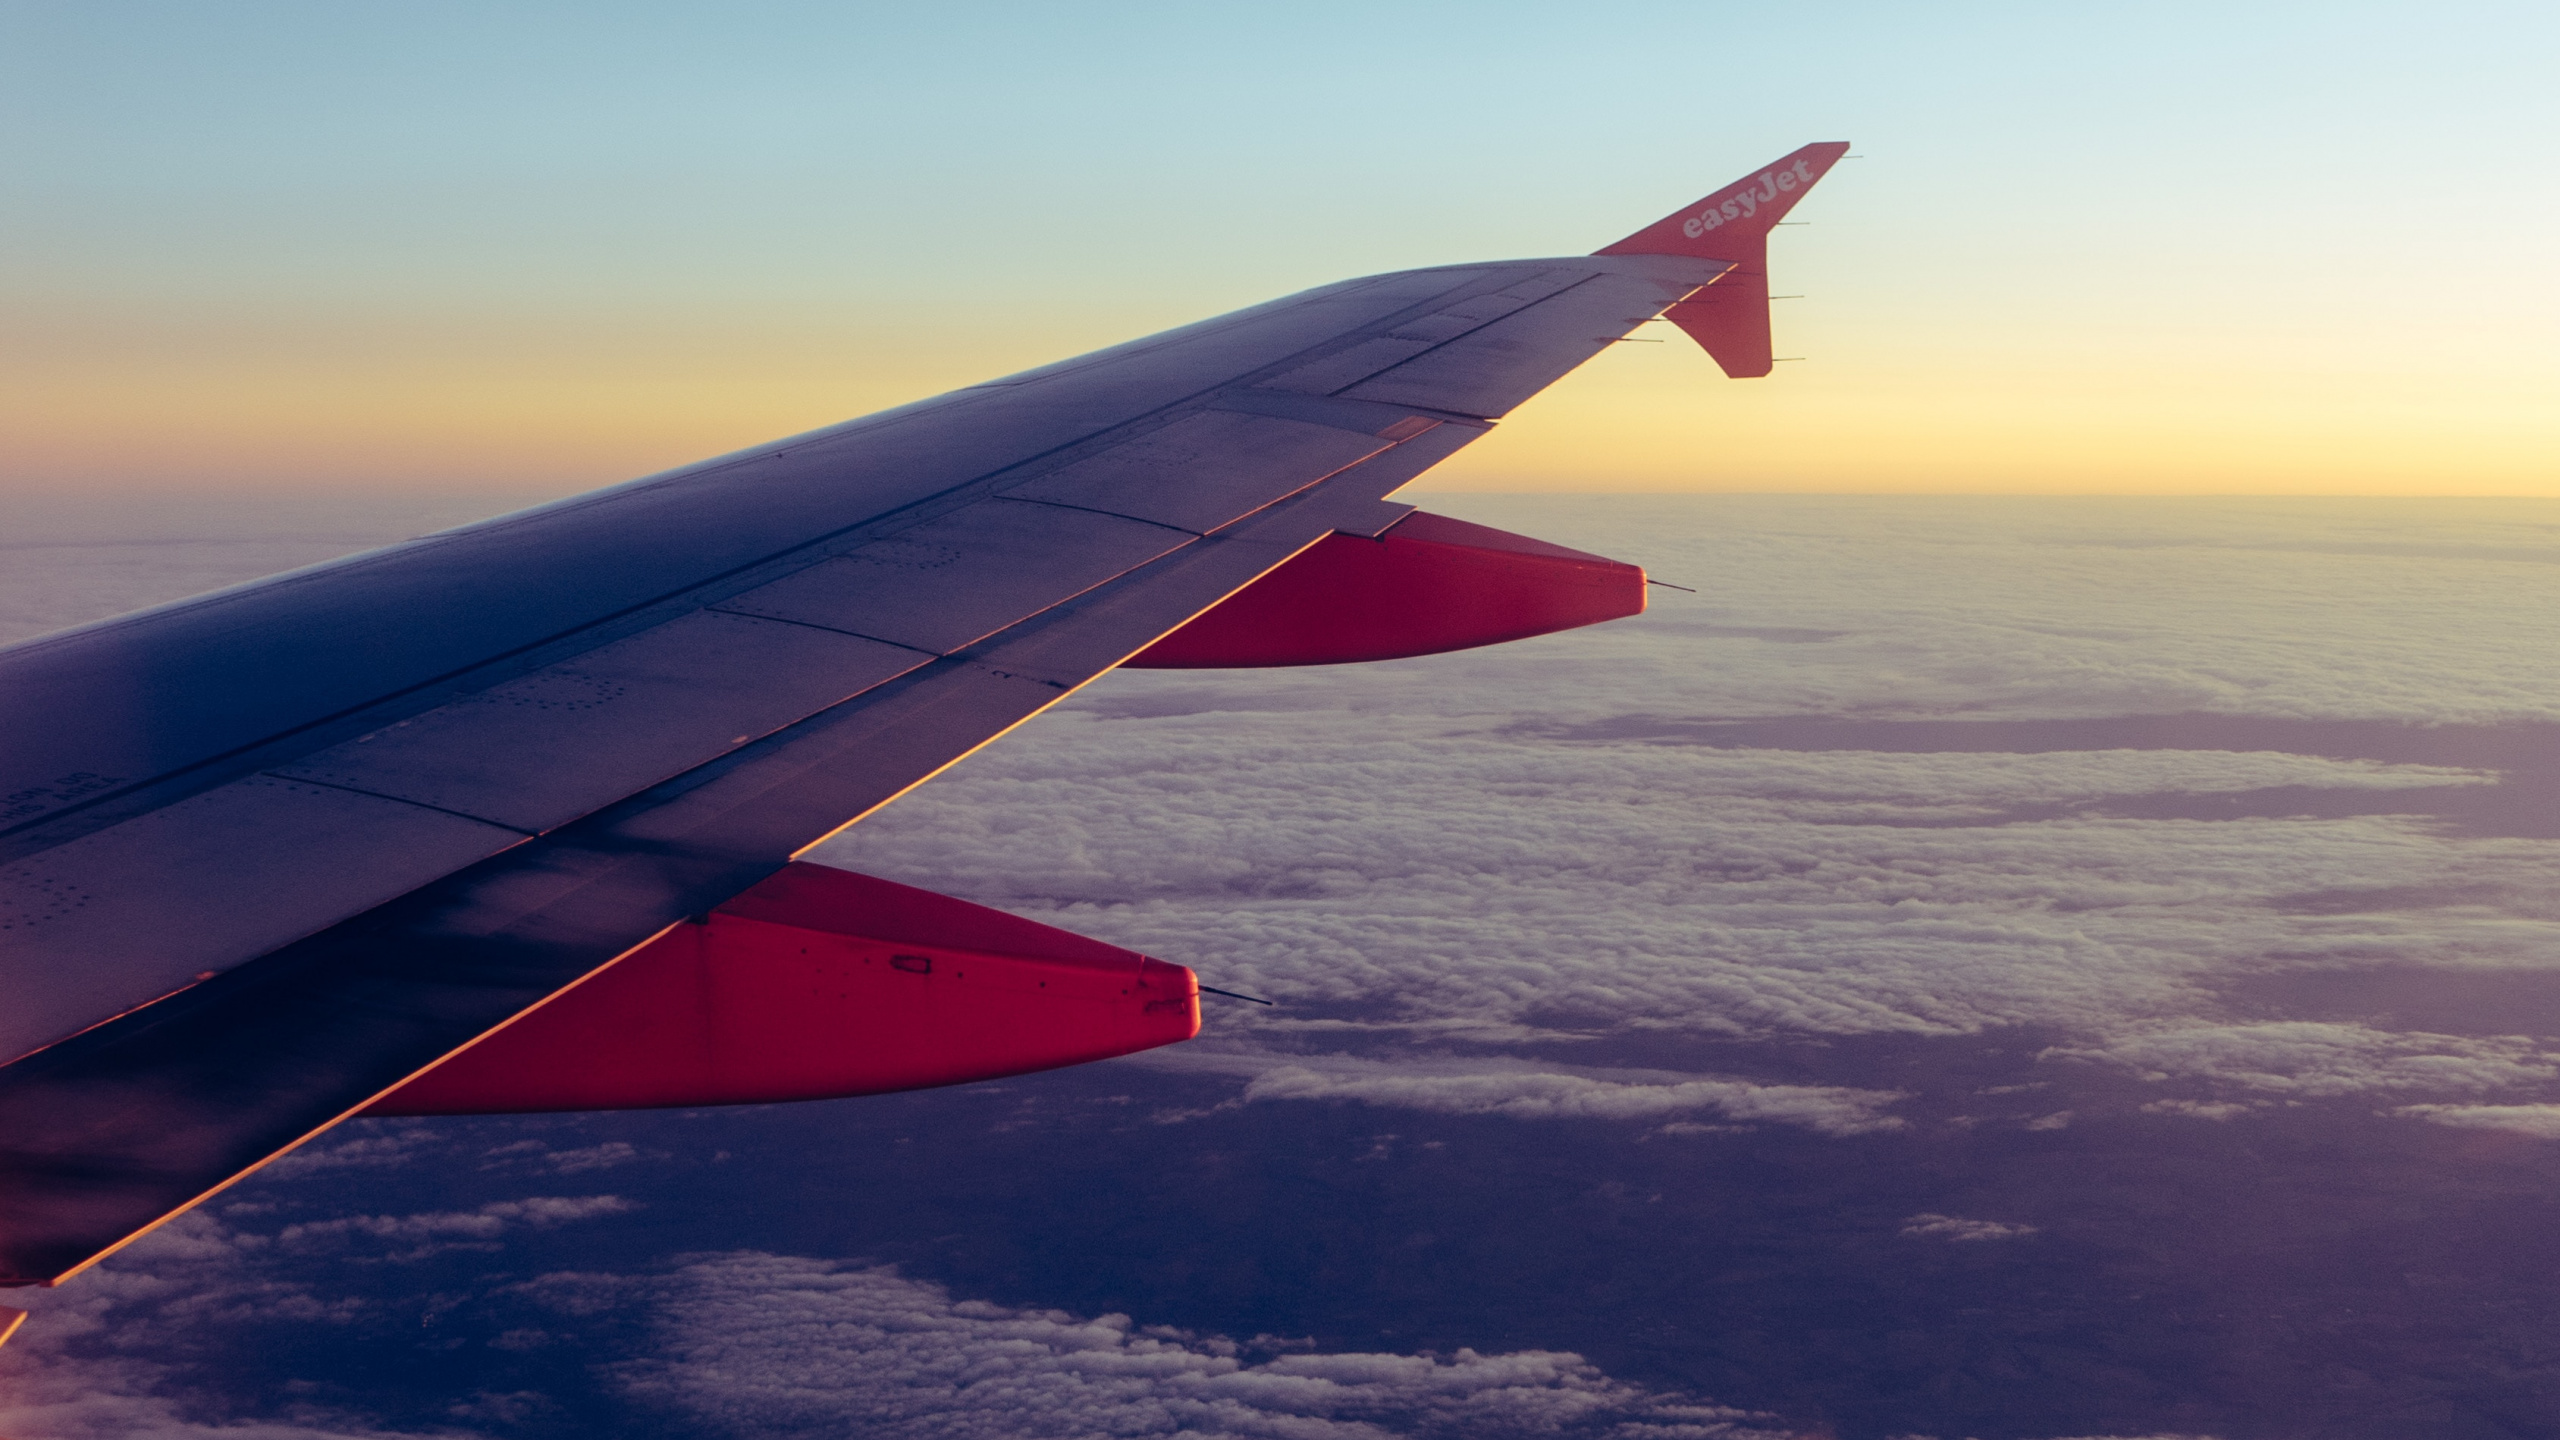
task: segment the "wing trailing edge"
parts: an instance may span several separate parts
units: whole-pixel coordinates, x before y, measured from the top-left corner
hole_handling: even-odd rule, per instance
[[[1601,256],[1658,254],[1727,261],[1731,267],[1722,276],[1670,308],[1664,316],[1696,340],[1731,378],[1762,377],[1773,370],[1766,249],[1768,235],[1802,197],[1850,149],[1848,142],[1822,142],[1806,146],[1595,253]]]

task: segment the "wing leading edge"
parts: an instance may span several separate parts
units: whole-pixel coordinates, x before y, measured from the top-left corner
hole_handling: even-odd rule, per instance
[[[1635,609],[1608,561],[1418,517],[1383,498],[1630,329],[1693,302],[1744,263],[1724,254],[1630,250],[1650,229],[1600,255],[1411,271],[1345,283],[677,472],[0,651],[0,996],[0,1246],[0,1283],[55,1283],[348,1115],[363,1111],[694,918],[763,885],[816,843],[1198,619],[1184,663],[1290,663],[1482,643]],[[1478,598],[1431,608],[1433,640],[1302,625],[1278,651],[1237,650],[1239,624],[1348,562],[1388,594],[1440,582]],[[1571,603],[1525,599],[1572,577]]]

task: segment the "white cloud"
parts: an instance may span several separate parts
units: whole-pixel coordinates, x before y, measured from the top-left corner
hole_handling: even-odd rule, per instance
[[[507,1199],[463,1211],[344,1217],[286,1224],[271,1234],[239,1228],[201,1209],[163,1226],[64,1289],[15,1294],[32,1318],[0,1353],[0,1434],[42,1440],[377,1440],[412,1432],[387,1430],[366,1417],[284,1400],[233,1395],[200,1368],[137,1358],[146,1355],[187,1355],[201,1350],[194,1337],[252,1323],[343,1325],[366,1317],[381,1301],[335,1279],[314,1286],[277,1279],[267,1261],[279,1251],[315,1251],[352,1260],[409,1261],[451,1248],[500,1248],[503,1238],[519,1230],[539,1230],[626,1213],[637,1207],[620,1196]],[[458,1401],[456,1419],[507,1422],[539,1408],[540,1396],[497,1394]],[[346,1154],[377,1157],[388,1152],[371,1140],[395,1140],[409,1159],[426,1154],[438,1141],[426,1130],[341,1142]],[[243,1205],[246,1218],[262,1218],[273,1206]],[[432,1433],[448,1439],[466,1432],[441,1427]]]
[[[1703,1112],[1733,1121],[1782,1123],[1843,1135],[1901,1127],[1903,1120],[1882,1112],[1904,1095],[1842,1087],[1761,1084],[1729,1078],[1665,1077],[1631,1080],[1481,1062],[1464,1068],[1433,1061],[1374,1062],[1326,1056],[1319,1064],[1276,1064],[1255,1074],[1242,1093],[1246,1102],[1283,1100],[1347,1102],[1461,1115],[1490,1115],[1516,1119],[1670,1120]]]
[[[2173,1435],[2167,1429],[2148,1435],[2056,1435],[2052,1440],[2218,1440],[2214,1435],[2191,1435],[2183,1429]],[[1897,1437],[1897,1440],[1934,1440],[1926,1435],[1912,1435],[1912,1437]]]
[[[499,1237],[519,1228],[544,1228],[625,1213],[638,1207],[618,1195],[539,1197],[488,1203],[469,1211],[344,1217],[285,1225],[274,1238],[277,1245],[308,1249],[361,1239],[396,1243],[407,1247],[379,1257],[404,1264],[458,1248],[495,1248]]]
[[[2054,1029],[2097,1046],[2169,1024],[2225,1025],[2221,994],[2233,980],[2374,965],[2539,968],[2560,964],[2560,923],[2510,914],[2501,897],[2546,894],[2560,878],[2560,851],[2546,841],[2451,838],[2429,823],[2379,815],[2202,821],[2081,814],[1996,825],[1966,819],[2020,803],[2293,786],[2375,793],[2477,779],[2470,772],[2354,764],[2300,756],[2171,751],[2017,755],[1728,752],[1630,741],[1563,745],[1443,717],[1276,712],[1236,680],[1237,709],[1109,719],[1110,697],[1038,725],[853,830],[816,857],[1010,908],[1200,968],[1206,981],[1280,999],[1279,1009],[1216,1008],[1212,1032],[1281,1049],[1333,1027],[1494,1046],[1660,1029],[1744,1038],[1795,1035],[1962,1035],[2011,1025]],[[2288,896],[2429,893],[2470,896],[2463,905],[2300,908]],[[2395,1089],[2427,1070],[2414,1060],[2387,1076]],[[2151,1068],[2177,1068],[2155,1045]]]
[[[2198,1101],[2182,1099],[2163,1099],[2144,1103],[2137,1108],[2144,1113],[2177,1115],[2215,1121],[2226,1121],[2248,1115],[2255,1107],[2247,1103]]]
[[[2179,1087],[2144,1111],[2226,1121],[2304,1100],[2368,1097],[2415,1121],[2558,1135],[2555,1062],[2533,1042],[2283,1016],[2298,979],[2371,967],[2535,973],[2560,968],[2560,845],[2467,837],[2387,812],[2492,781],[2485,772],[2269,752],[1812,753],[1656,743],[1636,721],[1790,716],[2035,718],[2184,712],[2428,722],[2560,717],[2560,565],[2481,560],[2515,525],[2332,510],[1723,499],[1664,503],[1465,501],[1448,509],[1640,560],[1709,591],[1625,624],[1480,652],[1345,670],[1118,675],[830,845],[821,858],[968,895],[1201,967],[1210,982],[1276,996],[1281,1008],[1217,1011],[1213,1040],[1161,1060],[1235,1076],[1238,1105],[1314,1101],[1535,1120],[1634,1119],[1665,1135],[1777,1122],[1846,1135],[1897,1124],[1885,1090],[1555,1064],[1557,1049],[1620,1037],[1844,1042],[1859,1037],[1950,1038],[2017,1026],[2067,1037],[2050,1051]],[[1569,1356],[1260,1357],[1227,1341],[961,1301],[882,1272],[741,1256],[700,1266],[667,1313],[669,1353],[628,1372],[634,1385],[740,1429],[931,1430],[939,1403],[980,1434],[1092,1415],[1139,1435],[1174,1413],[1230,1434],[1490,1433],[1548,1425],[1664,1435],[1734,1422],[1622,1387]],[[247,1278],[238,1261],[283,1246],[370,1262],[503,1243],[522,1229],[614,1214],[609,1196],[408,1215],[348,1216],[247,1234],[200,1218],[168,1229],[45,1309],[8,1362],[95,1380],[94,1419],[34,1424],[0,1408],[0,1433],[196,1435],[143,1371],[61,1368],[51,1342],[152,1313],[201,1324],[250,1306],[334,1324],[352,1303]],[[411,1164],[426,1131],[383,1128],[295,1155],[277,1173]],[[2343,797],[2338,818],[2139,819],[2227,813],[2186,799],[2300,791]],[[617,1142],[560,1150],[532,1141],[483,1158],[571,1175],[642,1159]],[[550,1276],[540,1292],[559,1306],[632,1304],[642,1281]],[[1921,1215],[1920,1238],[1986,1239],[1999,1222]],[[2460,897],[2454,904],[2295,905],[2293,896]],[[534,1401],[502,1393],[464,1401],[496,1423]]]
[[[0,1380],[0,1427],[22,1440],[386,1440],[411,1433],[369,1427],[359,1418],[329,1416],[314,1407],[306,1419],[250,1420],[192,1418],[183,1399],[154,1391],[168,1382],[166,1369],[143,1362],[123,1359],[72,1365],[44,1359],[8,1369]],[[454,1440],[456,1432],[439,1429],[438,1440]]]
[[[1556,737],[1557,726],[1661,717],[2049,717],[2181,712],[2431,721],[2560,716],[2560,565],[2506,561],[2548,552],[2547,537],[2510,515],[2325,504],[1441,497],[1443,509],[1641,560],[1706,593],[1656,592],[1653,612],[1624,623],[1480,651],[1344,669],[1120,673],[827,846],[819,857],[1002,905],[1201,967],[1210,981],[1282,999],[1279,1011],[1221,1008],[1212,1026],[1281,1054],[1323,1027],[1365,1027],[1373,1043],[1508,1045],[1662,1029],[1728,1037],[1959,1036],[2007,1026],[2058,1030],[2093,1051],[2154,1030],[2225,1026],[2228,984],[2278,971],[2379,965],[2560,966],[2560,913],[2518,916],[2560,887],[2560,848],[2539,840],[2465,840],[2392,816],[2129,819],[2122,802],[2301,790],[2353,796],[2384,810],[2401,794],[2490,784],[2486,772],[2271,752],[1809,753]],[[2245,1092],[2290,1064],[2148,1045],[2146,1064]],[[2452,1098],[2479,1092],[2475,1072],[2407,1061],[2384,1069],[2333,1067],[2303,1084],[2347,1085],[2359,1074],[2401,1097],[2440,1072]],[[2469,904],[2296,914],[2284,897],[2459,890]],[[294,1156],[287,1167],[401,1163],[399,1141]],[[546,1162],[565,1175],[628,1161],[604,1145]]]
[[[2236,982],[2373,966],[2560,967],[2560,845],[2451,835],[2415,811],[2496,779],[2483,771],[2261,751],[1893,753],[1718,749],[1648,740],[1645,717],[2042,717],[2186,712],[2408,720],[2560,715],[2560,675],[2537,661],[2560,637],[2560,594],[2560,564],[2482,568],[2463,547],[2524,545],[2510,518],[2376,517],[2347,509],[2132,508],[1724,499],[1569,501],[1486,498],[1480,518],[1706,578],[1702,597],[1663,593],[1639,620],[1477,652],[1337,670],[1123,673],[842,837],[816,857],[983,899],[1201,968],[1209,981],[1281,999],[1278,1010],[1217,1009],[1213,1032],[1283,1053],[1337,1027],[1377,1044],[1514,1046],[1664,1029],[1727,1037],[1950,1036],[2034,1026],[2096,1051],[2135,1041],[2148,1068],[2248,1092],[2276,1077],[2327,1094],[2365,1080],[2390,1093],[2544,1082],[2541,1068],[2433,1040],[2378,1064],[2306,1065],[2291,1052],[2249,1059],[2224,997]],[[2350,797],[2330,819],[2288,815],[2290,795]],[[2219,1047],[2144,1042],[2154,1031],[2219,1029]],[[2200,803],[2259,792],[2264,813]],[[2297,904],[2294,897],[2362,895],[2373,905]],[[2462,904],[2393,902],[2437,892]]]
[[[2498,1105],[2422,1104],[2394,1108],[2390,1113],[2455,1128],[2502,1130],[2543,1139],[2560,1139],[2560,1103]]]
[[[1909,1217],[1898,1232],[1905,1238],[1939,1239],[1954,1242],[1981,1242],[2022,1238],[2040,1233],[2038,1227],[1951,1216],[1932,1212],[1926,1212]]]
[[[667,1279],[625,1282],[661,1305],[661,1354],[619,1368],[627,1390],[727,1433],[760,1436],[816,1433],[895,1437],[1231,1436],[1299,1440],[1385,1440],[1389,1435],[1484,1440],[1531,1436],[1679,1440],[1765,1435],[1750,1415],[1693,1398],[1665,1395],[1609,1378],[1576,1354],[1536,1351],[1489,1355],[1462,1348],[1450,1355],[1269,1353],[1267,1347],[1136,1323],[1124,1315],[1090,1317],[953,1299],[942,1287],[904,1278],[896,1270],[759,1254],[702,1259]],[[597,1277],[572,1277],[569,1292],[591,1293]]]
[[[269,1178],[291,1177],[338,1169],[359,1168],[395,1168],[407,1164],[420,1153],[439,1144],[439,1137],[428,1127],[410,1125],[393,1131],[374,1127],[367,1133],[314,1141],[263,1168]]]
[[[1701,714],[2114,715],[2194,711],[2442,722],[2559,717],[2560,583],[2547,518],[2531,509],[2333,500],[2018,500],[2008,497],[1514,497],[1441,495],[1428,508],[1630,559],[1701,594],[1656,591],[1653,614],[1555,647],[1588,662],[1572,678],[1614,668],[1662,699],[1654,708]],[[1818,643],[1776,643],[1723,632],[1754,628],[1838,633]],[[1543,708],[1555,702],[1528,690],[1523,703]]]
[[[555,1174],[574,1174],[615,1167],[648,1158],[663,1159],[663,1154],[646,1154],[626,1141],[609,1141],[590,1146],[559,1150],[540,1140],[528,1138],[492,1148],[486,1152],[482,1169],[492,1169],[517,1164],[534,1166]]]
[[[1366,721],[1338,735],[1305,720],[1225,715],[1133,723],[1061,716],[853,830],[820,858],[937,882],[1191,963],[1304,1003],[1393,997],[1415,1018],[1511,1019],[1555,1007],[1725,1029],[1952,1032],[1991,1024],[2089,1019],[2166,1004],[2210,965],[2314,932],[2339,947],[2427,954],[2455,917],[2289,917],[2264,908],[2267,896],[2364,884],[2422,885],[2449,866],[2443,840],[2393,820],[2183,822],[2092,819],[1958,829],[1839,822],[1837,796],[1886,785],[1860,769],[1902,770],[1866,808],[1966,809],[2014,791],[2022,767],[2068,772],[2090,757],[1782,755],[1626,744],[1560,747],[1485,733],[1416,736],[1417,722]],[[1812,799],[1767,796],[1769,769],[1833,771]],[[2494,949],[2549,948],[2552,937],[2479,927]]]
[[[2542,1084],[2560,1075],[2560,1062],[2527,1037],[2464,1037],[2416,1032],[2386,1032],[2350,1022],[2275,1021],[2250,1024],[2185,1026],[2123,1036],[2097,1047],[2056,1047],[2046,1057],[2091,1060],[2129,1068],[2148,1081],[2201,1077],[2255,1092],[2301,1098],[2327,1098],[2374,1091],[2412,1090],[2463,1093]]]
[[[263,1417],[243,1418],[227,1403],[232,1399],[196,1368],[143,1357],[188,1354],[189,1337],[252,1321],[283,1320],[322,1325],[346,1324],[364,1314],[369,1302],[335,1290],[325,1293],[270,1277],[257,1262],[270,1246],[267,1237],[236,1231],[200,1210],[173,1221],[63,1290],[13,1292],[13,1301],[34,1313],[0,1355],[0,1434],[40,1440],[384,1440],[390,1433],[360,1417],[285,1402],[266,1407]]]

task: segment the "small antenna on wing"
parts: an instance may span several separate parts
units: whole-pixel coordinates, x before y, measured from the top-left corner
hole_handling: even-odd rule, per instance
[[[1219,989],[1201,984],[1198,988],[1202,994],[1209,994],[1246,1001],[1271,1007],[1275,1003],[1269,1000]]]
[[[1677,590],[1693,594],[1698,593],[1695,589],[1662,581],[1648,577],[1646,581],[1646,585]]]

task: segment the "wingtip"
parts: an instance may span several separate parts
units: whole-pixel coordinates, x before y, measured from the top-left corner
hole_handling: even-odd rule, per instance
[[[1763,378],[1774,370],[1768,300],[1766,251],[1768,234],[1816,182],[1850,150],[1850,142],[1816,142],[1803,147],[1602,250],[1599,255],[1672,255],[1726,262],[1725,272],[1670,308],[1665,316],[1703,347],[1729,378]]]
[[[1816,142],[1800,148],[1605,248],[1593,252],[1598,255],[1667,254],[1743,262],[1757,257],[1755,247],[1813,185],[1851,149],[1850,142]]]

